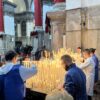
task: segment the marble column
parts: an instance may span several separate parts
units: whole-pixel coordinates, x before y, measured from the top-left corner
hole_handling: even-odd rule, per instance
[[[0,0],[0,33],[3,33],[4,31],[4,25],[3,12],[3,2],[4,1]]]
[[[47,13],[48,16],[51,20],[51,27],[52,41],[51,39],[52,44],[51,42],[52,48],[53,50],[57,50],[61,48],[63,48],[63,43],[64,45],[63,40],[63,36],[65,32],[65,11],[57,11],[55,12],[51,12]]]

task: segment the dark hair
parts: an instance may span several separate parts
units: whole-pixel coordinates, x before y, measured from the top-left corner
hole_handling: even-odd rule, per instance
[[[90,50],[88,49],[84,49],[83,52],[85,52],[90,55]]]
[[[94,54],[96,50],[97,49],[91,48],[90,49],[90,53],[93,53]]]
[[[61,61],[62,60],[65,62],[72,63],[72,57],[68,55],[64,55],[61,57]]]
[[[81,49],[82,51],[82,48],[81,47],[77,47],[77,49]]]
[[[8,51],[5,55],[5,60],[8,61],[12,61],[14,57],[18,56],[16,55],[18,54],[14,51]]]

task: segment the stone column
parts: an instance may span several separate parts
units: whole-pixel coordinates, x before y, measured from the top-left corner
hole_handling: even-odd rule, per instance
[[[3,33],[4,31],[4,25],[3,12],[3,2],[4,1],[0,0],[0,33]]]
[[[51,43],[53,51],[54,50],[58,50],[59,48],[63,48],[63,45],[66,44],[62,42],[65,42],[62,40],[64,40],[63,36],[65,33],[65,20],[66,16],[65,18],[66,12],[65,13],[66,3],[65,5],[64,0],[55,0],[55,4],[56,3],[53,7],[53,10],[52,11],[47,13],[47,15],[51,20],[50,19],[51,23],[51,30],[52,38]]]
[[[17,37],[21,37],[21,23],[18,23],[17,26]]]
[[[52,49],[54,50],[58,50],[59,48],[63,48],[63,36],[65,32],[65,11],[57,11],[55,12],[50,12],[47,14],[48,16],[51,20],[51,25],[52,29],[51,27],[52,41]]]

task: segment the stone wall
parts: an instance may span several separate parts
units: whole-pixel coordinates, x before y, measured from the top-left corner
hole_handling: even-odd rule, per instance
[[[67,48],[71,48],[75,49],[76,47],[81,46],[81,24],[80,26],[81,21],[81,17],[80,13],[81,15],[80,11],[82,10],[78,9],[74,9],[76,10],[70,10],[66,12],[66,36],[67,40],[66,38],[67,46]]]
[[[9,50],[13,50],[15,46],[15,36],[9,35],[4,35],[2,39],[0,37],[0,54],[2,55]]]
[[[81,10],[81,8],[69,10],[66,11],[66,40],[67,44],[66,47],[69,48],[73,48],[75,51],[76,47],[81,46],[84,48],[90,48],[92,47],[97,49],[97,53],[99,56],[100,58],[100,6],[91,6],[93,7],[83,8]]]

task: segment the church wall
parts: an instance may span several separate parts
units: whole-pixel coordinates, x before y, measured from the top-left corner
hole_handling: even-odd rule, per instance
[[[67,40],[66,38],[67,46],[67,48],[71,48],[75,49],[79,46],[81,46],[81,41],[80,43],[81,39],[81,24],[80,26],[81,22],[81,10],[79,9],[75,9],[77,10],[70,10],[66,12],[66,36]]]
[[[93,6],[88,8],[87,11],[88,9],[87,18],[87,31],[82,35],[88,38],[87,39],[86,41],[84,37],[83,39],[84,43],[83,41],[84,45],[83,46],[84,48],[87,43],[88,45],[88,47],[93,47],[97,49],[97,53],[98,53],[100,57],[100,49],[99,51],[100,45],[100,6],[96,5],[98,6]]]
[[[97,48],[98,37],[97,39],[98,35],[98,32],[100,31],[96,30],[87,30],[89,31],[84,31],[84,32],[82,36],[82,47],[85,48],[89,48],[94,47],[92,48]]]
[[[5,33],[8,35],[15,35],[15,31],[14,18],[13,16],[4,15],[4,23]]]
[[[67,48],[71,48],[75,50],[76,50],[77,47],[81,46],[81,41],[80,43],[81,39],[80,36],[81,38],[81,32],[79,31],[74,31],[76,32],[73,31],[71,32],[67,32],[67,37],[66,35],[67,39],[66,40],[67,44]]]
[[[76,47],[81,46],[84,48],[90,48],[92,47],[97,49],[97,53],[100,57],[100,6],[96,5],[98,6],[92,6],[84,8],[86,9],[83,13],[83,9],[80,8],[67,10],[66,13],[66,36],[67,48],[69,48],[69,47],[74,49],[75,51]],[[83,26],[83,24],[81,23],[85,22],[85,26]]]
[[[98,38],[99,31],[100,25],[100,15],[99,11],[100,7],[98,6],[93,6],[88,8],[87,9],[87,13],[86,18],[87,16],[87,23],[86,21],[87,26],[85,31],[83,32],[83,36],[82,39],[83,37],[82,41],[83,45],[84,48],[88,47],[88,48],[92,47],[97,48]]]
[[[88,7],[100,5],[100,0],[66,0],[66,10],[74,9],[84,7]]]

